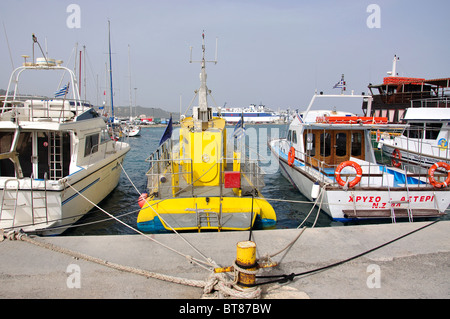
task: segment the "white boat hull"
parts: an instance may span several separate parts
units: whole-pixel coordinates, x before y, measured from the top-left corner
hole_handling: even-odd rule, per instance
[[[109,194],[117,185],[122,171],[120,165],[129,149],[126,148],[113,157],[109,157],[85,170],[81,170],[59,181],[50,181],[23,179],[18,180],[19,190],[17,194],[17,203],[15,211],[13,205],[8,209],[3,208],[0,224],[0,229],[9,230],[22,230],[28,233],[37,233],[41,235],[59,235],[76,222]],[[7,178],[1,178],[0,183],[0,203],[5,195],[6,200],[16,197],[14,189],[4,192],[4,185]],[[33,190],[29,190],[32,182]]]
[[[357,219],[366,219],[389,218],[394,219],[404,217],[411,219],[415,217],[425,217],[432,213],[437,216],[443,215],[450,204],[450,196],[448,196],[448,190],[439,191],[430,187],[411,188],[399,187],[395,188],[379,187],[376,186],[372,188],[368,187],[356,188],[345,190],[341,187],[333,186],[334,180],[328,180],[330,186],[326,188],[323,194],[323,199],[320,194],[317,200],[317,206],[321,205],[321,209],[327,213],[333,219],[339,221],[347,221]],[[273,142],[271,142],[271,149],[274,155],[279,161],[282,174],[286,178],[305,196],[312,201],[316,201],[312,194],[314,184],[323,178],[318,178],[312,175],[313,171],[306,172],[303,165],[288,165],[286,154],[279,152],[279,148],[273,146]]]

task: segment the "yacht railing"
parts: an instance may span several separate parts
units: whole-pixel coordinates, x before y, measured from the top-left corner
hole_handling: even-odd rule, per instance
[[[429,107],[446,108],[450,107],[450,97],[446,96],[441,97],[429,98],[411,100],[411,107],[414,108]]]

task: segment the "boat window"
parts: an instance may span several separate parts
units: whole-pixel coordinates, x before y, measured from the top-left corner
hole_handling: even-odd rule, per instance
[[[351,156],[358,157],[356,156],[361,156],[362,152],[362,133],[360,132],[354,132],[352,133],[351,150]]]
[[[423,138],[424,124],[425,123],[412,123],[410,127],[406,130],[404,131],[403,135],[410,138],[416,138],[420,139]]]
[[[293,135],[292,133],[292,141],[295,145],[297,142],[297,136],[296,131],[292,131]]]
[[[97,134],[86,136],[85,141],[85,155],[83,156],[87,156],[89,155],[97,152],[98,150],[99,139],[99,135],[97,132]]]
[[[320,155],[323,157],[327,157],[331,155],[331,137],[330,133],[322,133],[320,136]]]
[[[342,132],[343,133],[337,133],[336,136],[336,156],[344,156],[348,153],[346,153],[347,149],[347,144],[346,142],[347,134]]]
[[[291,141],[292,131],[290,130],[288,131],[287,140],[290,141]]]
[[[442,127],[442,123],[427,123],[426,125],[426,129],[425,138],[434,140],[438,138],[439,133]]]
[[[109,133],[107,129],[102,129],[102,131],[100,137],[100,144],[102,144],[103,143],[111,140]]]
[[[306,149],[309,155],[311,156],[315,156],[315,134],[313,133],[307,133],[305,137],[305,141]]]

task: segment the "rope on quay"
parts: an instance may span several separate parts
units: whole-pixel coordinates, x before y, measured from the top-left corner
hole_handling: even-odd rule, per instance
[[[210,294],[216,291],[233,298],[250,299],[260,298],[262,290],[258,287],[244,289],[236,285],[236,280],[230,280],[223,274],[218,274],[212,273],[206,281],[189,279],[153,272],[129,266],[122,265],[68,249],[46,242],[40,241],[28,236],[27,234],[21,231],[12,231],[5,233],[0,229],[0,242],[6,239],[13,241],[15,240],[22,241],[53,251],[64,254],[77,259],[81,259],[86,261],[91,262],[120,271],[127,272],[145,277],[193,287],[202,288],[204,294]]]

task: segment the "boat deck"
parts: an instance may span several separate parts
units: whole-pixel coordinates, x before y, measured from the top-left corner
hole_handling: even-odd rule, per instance
[[[158,199],[167,199],[177,197],[177,198],[200,197],[233,197],[240,196],[236,193],[240,190],[241,192],[241,196],[251,195],[254,189],[258,188],[257,186],[253,186],[249,179],[245,173],[241,173],[240,184],[241,182],[241,187],[237,189],[231,188],[226,188],[224,181],[220,187],[220,185],[214,186],[193,186],[191,182],[187,182],[183,176],[180,176],[179,181],[179,190],[175,194],[173,193],[172,178],[175,176],[169,172],[163,178],[164,182],[160,180],[158,184]],[[232,170],[228,168],[223,172],[231,172]],[[258,193],[253,192],[256,196]]]

